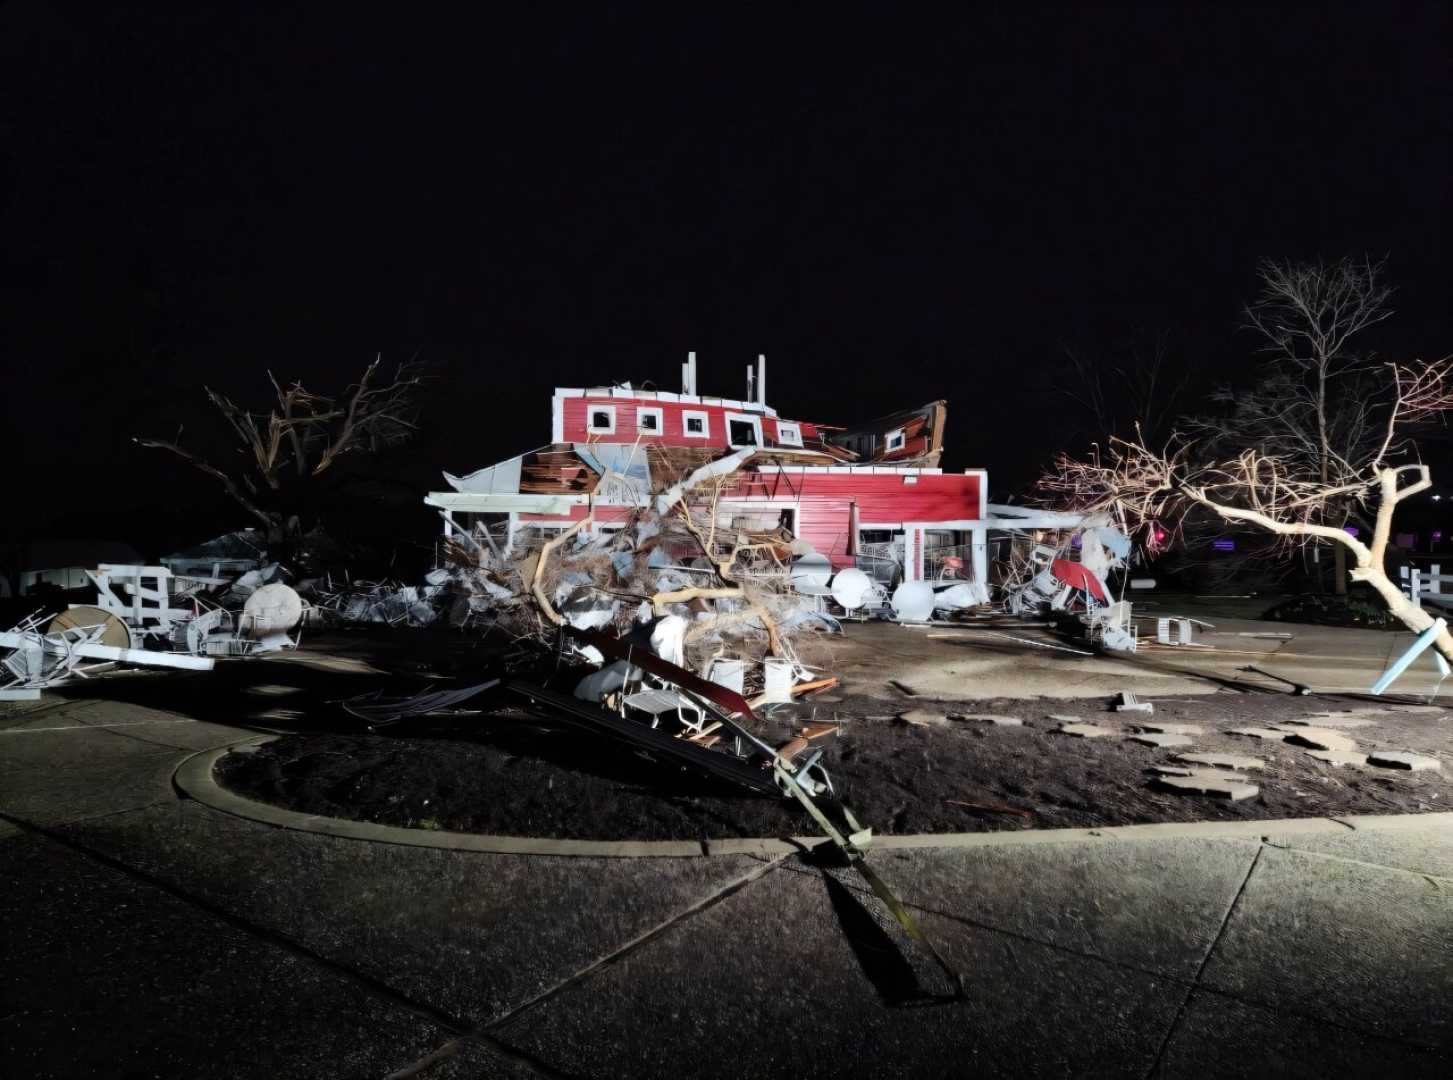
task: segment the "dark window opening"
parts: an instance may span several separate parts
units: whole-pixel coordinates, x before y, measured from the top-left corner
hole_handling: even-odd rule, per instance
[[[658,426],[657,417],[654,413],[646,413],[641,416],[639,425],[643,430],[656,431]]]
[[[612,426],[612,418],[609,412],[603,411],[596,411],[591,414],[591,424],[592,428],[608,428]]]
[[[689,433],[696,434],[700,434],[704,433],[704,422],[702,418],[698,417],[688,417],[685,422],[685,430]]]
[[[731,445],[757,445],[755,425],[748,421],[733,420],[729,422],[730,439]]]

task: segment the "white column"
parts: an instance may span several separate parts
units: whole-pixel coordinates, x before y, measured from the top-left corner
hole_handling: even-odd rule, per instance
[[[971,530],[971,552],[974,580],[987,588],[988,584],[987,561],[987,530],[981,527]]]

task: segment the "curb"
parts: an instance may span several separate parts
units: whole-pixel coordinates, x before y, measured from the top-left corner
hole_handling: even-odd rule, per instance
[[[521,837],[417,829],[301,813],[244,797],[220,787],[213,775],[214,766],[226,753],[272,741],[276,735],[263,735],[199,752],[181,761],[172,778],[178,789],[204,806],[241,818],[302,832],[399,845],[485,853],[609,858],[686,857],[742,855],[780,856],[803,852],[828,842],[827,837],[763,838],[733,838],[705,841],[603,841]],[[1184,839],[1258,839],[1271,834],[1346,834],[1350,832],[1411,831],[1440,827],[1453,830],[1453,811],[1419,814],[1157,823],[1094,828],[1037,829],[991,832],[874,836],[870,850],[962,849],[1079,842]]]

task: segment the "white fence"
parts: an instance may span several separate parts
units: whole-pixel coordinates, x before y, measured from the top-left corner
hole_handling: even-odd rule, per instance
[[[1453,586],[1453,575],[1440,575],[1440,564],[1432,564],[1429,569],[1425,570],[1415,566],[1405,566],[1400,569],[1403,590],[1415,604],[1421,605],[1424,597],[1430,596],[1447,597],[1447,599],[1439,602],[1453,605],[1453,589],[1445,592],[1442,586],[1445,582]]]

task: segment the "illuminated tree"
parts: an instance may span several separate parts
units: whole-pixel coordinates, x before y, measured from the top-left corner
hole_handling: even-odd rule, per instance
[[[1247,448],[1229,459],[1205,454],[1205,444],[1174,436],[1163,451],[1152,449],[1143,438],[1111,438],[1107,449],[1080,460],[1063,454],[1040,482],[1040,489],[1068,509],[1112,514],[1129,531],[1140,532],[1151,549],[1179,532],[1192,510],[1205,509],[1225,521],[1259,528],[1289,547],[1316,542],[1334,543],[1349,561],[1348,579],[1373,587],[1392,614],[1417,633],[1433,625],[1433,617],[1411,602],[1388,577],[1384,563],[1397,504],[1431,486],[1429,466],[1417,462],[1411,431],[1453,410],[1453,358],[1437,362],[1382,366],[1383,404],[1367,403],[1369,412],[1380,410],[1379,436],[1364,461],[1351,462],[1332,452],[1312,475],[1303,456],[1276,448]],[[1329,508],[1346,503],[1364,508],[1374,516],[1371,542],[1365,544],[1337,524],[1328,524]],[[1435,640],[1440,653],[1453,660],[1453,638],[1446,629]]]

